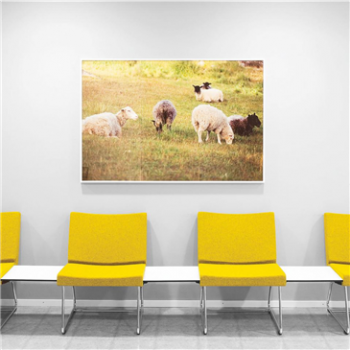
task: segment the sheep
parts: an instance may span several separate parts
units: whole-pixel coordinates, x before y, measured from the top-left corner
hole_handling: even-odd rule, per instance
[[[225,140],[227,144],[232,144],[234,138],[234,134],[226,116],[222,111],[216,108],[209,105],[198,105],[192,112],[192,123],[194,128],[198,135],[198,142],[202,144],[202,132],[207,131],[206,141],[210,140],[209,139],[210,132],[213,131],[217,134],[217,139],[219,144],[221,144],[221,139]]]
[[[261,123],[261,122],[256,114],[255,113],[250,115],[249,115],[245,118],[239,115],[235,115],[231,116],[228,118],[230,125],[235,133],[238,133],[238,135],[243,136],[248,136],[252,133],[254,126],[260,127]]]
[[[159,135],[163,130],[163,125],[167,124],[167,130],[168,128],[171,132],[171,127],[174,120],[177,114],[175,107],[170,100],[163,100],[161,101],[160,101],[154,106],[153,111],[153,115],[155,119],[153,120],[152,121]]]
[[[223,102],[224,99],[222,91],[217,89],[212,88],[210,89],[202,89],[200,88],[202,87],[193,85],[195,94],[197,100],[205,102]]]
[[[212,84],[209,82],[204,82],[200,87],[200,88],[205,89],[210,89],[213,87],[209,86]]]
[[[122,137],[122,127],[124,126],[128,119],[137,120],[138,116],[130,107],[125,107],[120,110],[117,114],[115,114],[108,112],[93,115],[86,118],[82,121],[82,134],[92,134],[107,137]]]

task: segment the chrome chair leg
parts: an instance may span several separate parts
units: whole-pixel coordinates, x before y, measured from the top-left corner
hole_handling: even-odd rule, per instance
[[[140,335],[141,331],[141,327],[140,312],[140,304],[141,292],[141,288],[143,287],[137,287],[137,327],[136,334],[139,335]]]
[[[341,327],[346,335],[349,335],[350,331],[349,311],[348,298],[347,287],[343,285],[344,289],[345,307],[346,322],[346,326],[344,327],[340,320],[335,316],[335,312],[343,312],[341,311],[335,311],[331,309],[330,304],[331,297],[332,291],[333,283],[334,282],[330,283],[330,286],[327,299],[327,311],[336,321]]]
[[[200,287],[200,297],[199,310],[201,322],[201,324],[204,330],[204,318],[203,301],[203,287]]]
[[[345,304],[346,319],[347,323],[347,327],[345,332],[348,336],[350,332],[350,326],[349,313],[348,296],[347,290],[347,286],[344,286],[344,290]]]
[[[66,287],[62,286],[62,300],[61,309],[62,325],[61,330],[62,334],[65,334],[69,323],[73,316],[76,311],[76,298],[75,289],[73,286],[73,307],[68,318],[66,324],[65,321],[65,313],[64,315],[65,309],[65,288]]]
[[[141,287],[141,326],[140,326],[142,330],[142,325],[144,310],[144,287]]]
[[[76,291],[74,286],[72,287],[73,289],[73,310],[76,311]]]
[[[16,310],[18,305],[18,304],[16,291],[14,282],[12,280],[11,283],[12,289],[14,300]]]
[[[272,287],[270,285],[269,289],[268,300],[268,311],[271,316],[272,319],[277,328],[279,336],[280,334],[281,336],[283,332],[282,323],[282,295],[281,286],[278,287],[279,306],[279,324],[277,321],[274,313],[271,308],[270,301],[271,303],[271,291]]]
[[[271,297],[271,292],[272,288],[270,285],[268,295],[268,309],[270,312],[271,305],[270,307]]]
[[[1,330],[8,321],[16,311],[17,309],[18,304],[16,292],[14,283],[15,282],[11,281],[10,282],[12,289],[13,296],[14,302],[14,306],[10,312],[10,313],[6,318],[1,324],[0,329]]]
[[[282,315],[282,289],[280,285],[278,289],[279,299],[279,322],[280,326],[279,333],[281,336],[283,332]]]
[[[144,287],[141,287],[141,326],[142,328],[142,323],[144,308]]]
[[[203,330],[203,334],[206,335],[207,335],[207,316],[206,299],[206,287],[202,287],[202,291],[203,299],[202,301],[203,305],[204,323]]]
[[[333,286],[333,282],[330,282],[330,285],[327,298],[327,311],[330,307],[330,303],[331,297]]]

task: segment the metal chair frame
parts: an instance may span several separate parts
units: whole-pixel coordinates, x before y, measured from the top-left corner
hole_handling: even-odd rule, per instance
[[[17,309],[18,304],[17,297],[16,293],[15,286],[14,282],[10,281],[9,284],[11,284],[12,288],[13,297],[14,301],[14,307],[9,310],[8,311],[10,311],[10,313],[6,318],[1,324],[0,329],[0,331],[9,320],[16,311]],[[1,312],[7,310],[7,307],[2,307],[1,310]]]
[[[331,282],[330,285],[328,293],[327,302],[327,311],[336,321],[341,327],[346,335],[349,335],[350,331],[349,310],[348,299],[347,286],[342,286],[341,283],[334,282]],[[330,306],[331,296],[333,288],[333,283],[335,283],[343,287],[344,287],[345,308],[345,310],[336,310],[331,308]],[[346,326],[343,325],[335,314],[336,313],[345,313],[346,317]]]
[[[66,333],[69,324],[73,317],[76,312],[122,312],[121,308],[77,308],[77,304],[76,291],[74,286],[72,286],[73,292],[73,307],[68,317],[67,321],[65,321],[65,286],[62,286],[62,296],[61,313],[62,323],[61,331],[63,335]],[[141,334],[142,320],[143,314],[144,302],[143,287],[137,287],[137,323],[136,334],[139,335]]]
[[[279,335],[282,335],[283,331],[282,324],[282,295],[281,286],[278,286],[279,309],[279,323],[277,322],[276,317],[271,307],[271,294],[272,286],[270,286],[269,289],[268,298],[267,311],[270,315],[277,329]],[[203,335],[207,335],[208,330],[207,317],[206,294],[206,288],[205,286],[201,286],[200,291],[200,311],[203,328]]]

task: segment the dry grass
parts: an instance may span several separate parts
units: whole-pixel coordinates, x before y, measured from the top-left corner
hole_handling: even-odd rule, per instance
[[[85,61],[82,68],[98,77],[83,76],[83,118],[96,113],[109,112],[116,113],[121,107],[130,106],[139,116],[138,121],[128,121],[123,130],[123,136],[119,139],[94,136],[83,136],[83,167],[89,170],[85,180],[170,181],[262,181],[263,147],[263,119],[262,70],[241,67],[235,62],[205,62],[203,67],[196,63],[163,61],[159,62],[130,62]],[[245,116],[249,113],[255,112],[262,122],[262,126],[254,131],[250,137],[235,136],[234,145],[218,144],[215,136],[212,132],[210,142],[198,145],[197,136],[191,123],[191,112],[200,102],[195,100],[192,84],[196,85],[209,80],[215,86],[224,92],[225,102],[212,104],[222,110],[228,115],[239,114]],[[170,133],[167,129],[158,137],[151,122],[153,106],[161,99],[170,99],[174,104],[178,113]]]

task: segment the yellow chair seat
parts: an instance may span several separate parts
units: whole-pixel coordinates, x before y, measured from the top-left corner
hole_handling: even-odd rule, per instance
[[[1,275],[0,279],[1,278],[16,264],[14,262],[11,262],[7,263],[0,263],[0,277]],[[1,281],[0,284],[2,284],[7,283]]]
[[[343,279],[342,285],[345,286],[350,286],[350,265],[344,264],[330,264],[330,268],[331,266],[335,272]]]
[[[64,286],[136,286],[143,287],[143,277],[145,269],[145,264],[114,265],[92,265],[68,263],[59,273],[57,277],[57,285]]]
[[[275,263],[272,264],[215,264],[199,264],[200,278],[200,285],[203,286],[286,286],[286,276],[283,270]]]

